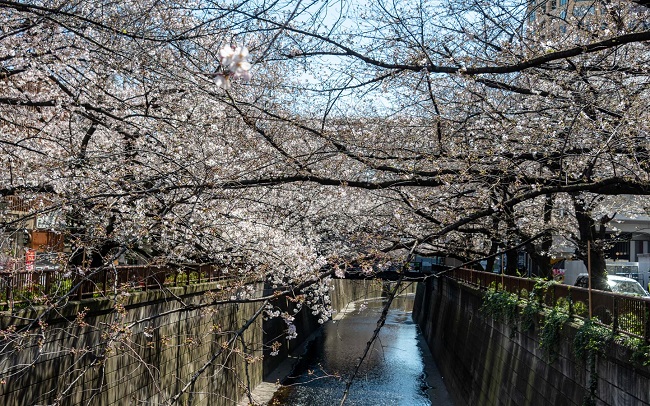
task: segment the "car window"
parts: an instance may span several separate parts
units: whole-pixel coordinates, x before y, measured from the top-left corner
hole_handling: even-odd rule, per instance
[[[577,280],[576,278],[575,286],[582,287],[588,287],[588,281],[587,277],[583,276],[578,276]]]
[[[610,279],[609,284],[612,290],[617,293],[630,294],[635,295],[646,296],[646,292],[643,289],[637,282],[627,281],[611,281]]]

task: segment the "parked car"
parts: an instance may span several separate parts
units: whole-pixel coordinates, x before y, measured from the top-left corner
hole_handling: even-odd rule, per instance
[[[607,277],[609,286],[611,291],[617,293],[637,296],[650,297],[650,295],[639,283],[639,282],[631,278],[614,275],[608,275]],[[579,274],[574,285],[579,287],[588,288],[588,274],[584,273]]]

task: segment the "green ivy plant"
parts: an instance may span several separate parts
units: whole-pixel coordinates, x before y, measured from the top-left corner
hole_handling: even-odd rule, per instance
[[[574,349],[574,353],[578,359],[585,360],[591,354],[602,354],[606,348],[607,344],[611,342],[613,338],[611,331],[609,328],[598,323],[591,319],[587,319],[578,330],[573,342]]]
[[[527,299],[523,305],[521,312],[521,329],[524,331],[531,331],[535,325],[535,319],[542,309],[542,303],[550,284],[543,280],[539,279],[536,282],[532,290],[528,295]]]
[[[569,318],[569,314],[559,307],[554,307],[546,316],[542,327],[540,331],[540,343],[539,345],[548,358],[550,362],[554,362],[557,358],[559,354],[558,350],[561,339],[561,330]]]
[[[494,285],[487,290],[484,296],[480,311],[483,315],[488,316],[499,322],[503,323],[511,327],[511,337],[515,335],[517,331],[518,321],[518,307],[519,301],[517,296],[504,290],[500,290]]]
[[[646,366],[650,365],[650,345],[642,339],[626,336],[614,336],[610,327],[601,324],[596,320],[586,319],[577,332],[573,342],[573,351],[576,358],[586,362],[590,375],[588,387],[588,392],[583,401],[583,406],[591,406],[596,404],[596,400],[598,388],[597,357],[602,354],[610,343],[615,340],[620,344],[633,350],[631,361]],[[480,311],[484,315],[492,318],[496,321],[509,325],[512,330],[511,337],[515,335],[520,327],[522,331],[529,331],[534,328],[536,317],[542,313],[544,300],[552,281],[538,280],[533,289],[530,293],[526,292],[521,299],[514,294],[510,293],[493,283],[484,295]],[[558,300],[555,305],[546,315],[539,333],[539,345],[550,362],[554,362],[559,355],[562,328],[569,319],[577,315],[581,316],[587,313],[587,306],[581,302],[573,302],[570,297],[563,300]],[[622,317],[623,322],[627,321],[624,313]],[[638,334],[642,332],[633,331]]]
[[[632,353],[630,361],[637,364],[641,365],[646,366],[650,365],[650,345],[643,338],[631,337],[622,335],[616,337],[617,343],[631,349]]]
[[[589,377],[588,392],[583,401],[583,406],[595,406],[598,388],[597,357],[604,352],[607,345],[612,341],[613,337],[610,329],[595,322],[591,319],[587,319],[578,330],[573,343],[575,357],[586,361],[589,372]]]
[[[535,325],[535,320],[536,316],[540,313],[542,309],[542,305],[538,301],[534,300],[528,300],[524,305],[521,311],[521,323],[520,321],[522,331],[532,331]]]

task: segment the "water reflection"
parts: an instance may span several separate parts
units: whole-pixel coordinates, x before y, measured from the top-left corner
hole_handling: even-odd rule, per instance
[[[427,388],[424,378],[424,364],[417,340],[417,328],[411,318],[414,295],[405,295],[395,300],[379,336],[352,386],[346,405],[431,405],[425,392]],[[280,390],[271,404],[284,405],[330,406],[338,404],[343,394],[346,379],[352,372],[374,330],[383,306],[383,299],[377,299],[362,303],[358,310],[346,315],[342,320],[328,323],[321,334],[310,347],[305,362],[295,371],[298,376],[286,381],[287,385]]]

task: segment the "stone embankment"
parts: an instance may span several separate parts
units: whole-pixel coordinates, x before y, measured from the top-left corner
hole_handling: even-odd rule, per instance
[[[574,348],[574,340],[579,326],[567,322],[562,328],[553,361],[540,347],[540,329],[544,319],[539,316],[533,330],[517,331],[510,327],[478,312],[482,302],[482,292],[447,278],[432,278],[418,287],[414,309],[414,318],[419,325],[455,404],[529,406],[598,404],[603,405],[650,405],[650,368],[632,360],[632,350],[612,342],[603,352],[597,355],[593,367],[584,359],[579,359]]]
[[[26,309],[14,312],[13,316],[0,314],[0,372],[0,404],[8,406],[37,405],[59,405],[168,404],[171,397],[180,392],[184,392],[176,404],[184,405],[233,405],[245,396],[245,387],[254,388],[265,380],[287,355],[320,326],[308,310],[300,312],[294,320],[299,332],[297,340],[286,341],[282,337],[287,325],[281,320],[264,321],[261,316],[226,350],[228,341],[258,310],[260,303],[245,303],[202,306],[211,301],[220,287],[216,282],[120,295],[117,300],[101,298],[70,302],[65,306],[44,314],[29,333],[17,336],[11,332],[20,329],[22,320],[34,319],[34,314]],[[381,295],[382,282],[336,280],[330,294],[334,308],[339,311],[350,301]],[[269,345],[276,341],[281,344],[278,356],[268,357]],[[276,305],[288,305],[289,301],[281,298]],[[192,382],[195,373],[203,368],[203,372]]]

